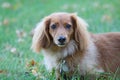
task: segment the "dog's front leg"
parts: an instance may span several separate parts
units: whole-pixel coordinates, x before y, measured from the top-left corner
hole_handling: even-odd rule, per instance
[[[56,80],[63,80],[59,77],[61,77],[59,70],[56,70],[55,72],[56,76]]]

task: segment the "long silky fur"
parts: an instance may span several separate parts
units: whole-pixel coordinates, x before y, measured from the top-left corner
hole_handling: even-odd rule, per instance
[[[79,48],[79,50],[84,51],[86,50],[89,43],[89,34],[87,30],[88,24],[81,18],[76,15],[78,14],[72,14],[72,17],[71,15],[73,22],[73,23],[75,27],[75,40],[78,44]]]
[[[34,31],[34,36],[33,37],[32,44],[31,48],[36,52],[40,52],[41,48],[45,48],[49,46],[51,41],[50,42],[50,37],[47,30],[47,27],[49,23],[49,19],[50,18],[46,17],[39,23],[38,23]]]

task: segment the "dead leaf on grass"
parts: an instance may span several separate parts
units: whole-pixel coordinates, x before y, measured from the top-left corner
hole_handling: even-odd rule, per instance
[[[8,2],[3,2],[1,6],[3,8],[11,8],[11,4]]]
[[[76,9],[74,10],[78,9],[78,4],[74,4],[68,5],[70,4],[64,4],[61,8],[65,10],[70,9]]]
[[[106,14],[102,16],[101,21],[102,22],[111,22],[112,20],[111,16],[110,15],[106,15]]]
[[[26,37],[26,35],[27,35],[25,31],[21,30],[16,30],[16,33],[19,39],[20,38]]]
[[[94,2],[93,5],[93,7],[99,7],[100,6],[98,2]]]
[[[12,48],[11,48],[10,52],[16,54],[17,53],[17,49],[14,47]]]
[[[3,25],[8,25],[10,21],[8,20],[10,19],[6,18],[3,20]]]
[[[28,66],[34,66],[38,63],[36,61],[32,59],[28,64]]]
[[[38,76],[39,75],[38,72],[37,68],[33,68],[31,71],[34,76]]]
[[[29,72],[30,71],[34,68],[32,67],[36,67],[34,66],[38,67],[38,66],[37,62],[33,59],[29,61],[27,59],[26,64],[26,68]]]
[[[5,70],[0,70],[0,74],[4,74],[8,72]]]
[[[65,10],[69,8],[69,5],[68,4],[64,4],[62,7],[62,9],[66,9]]]
[[[38,76],[39,75],[38,72],[38,66],[37,62],[33,59],[29,61],[28,60],[26,64],[26,68],[28,71],[26,72],[31,72],[34,76]]]
[[[24,39],[20,38],[19,37],[17,42],[20,43],[24,42]]]

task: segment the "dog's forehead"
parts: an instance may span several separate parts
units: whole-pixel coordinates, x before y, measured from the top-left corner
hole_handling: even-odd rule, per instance
[[[50,15],[51,19],[51,21],[56,22],[70,22],[71,20],[71,15],[67,13],[58,13]]]

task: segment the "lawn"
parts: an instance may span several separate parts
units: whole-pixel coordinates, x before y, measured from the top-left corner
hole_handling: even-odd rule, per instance
[[[49,73],[46,71],[44,66],[42,62],[44,57],[40,54],[33,53],[31,49],[30,50],[32,38],[31,33],[32,30],[39,21],[44,17],[54,12],[77,12],[79,16],[80,16],[86,20],[89,25],[88,30],[93,33],[113,32],[119,32],[120,30],[120,0],[68,0],[40,0],[0,0],[0,80],[54,80],[54,71],[53,73]],[[111,78],[111,80],[115,80],[113,79]]]

